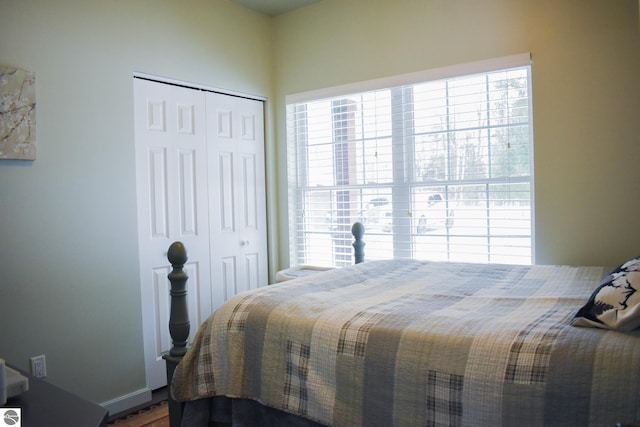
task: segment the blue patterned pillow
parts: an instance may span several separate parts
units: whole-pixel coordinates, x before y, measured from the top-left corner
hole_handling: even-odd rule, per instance
[[[587,326],[626,331],[630,331],[640,327],[640,257],[636,257],[621,265],[610,273],[595,290],[587,302],[577,313],[571,324],[577,326]]]

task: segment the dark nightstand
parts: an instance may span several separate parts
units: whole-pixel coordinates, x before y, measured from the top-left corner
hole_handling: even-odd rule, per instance
[[[75,426],[98,427],[105,425],[108,413],[106,409],[94,403],[79,397],[47,382],[22,371],[18,370],[22,375],[27,377],[29,381],[29,390],[15,397],[9,398],[4,406],[0,407],[0,413],[4,415],[6,408],[21,408],[21,416],[22,426],[33,426],[64,427]]]

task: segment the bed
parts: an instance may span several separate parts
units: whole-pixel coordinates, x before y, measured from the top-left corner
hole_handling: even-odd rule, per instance
[[[613,426],[640,422],[640,296],[640,258],[629,260],[615,269],[603,267],[496,265],[430,262],[413,260],[368,261],[291,280],[238,295],[226,302],[202,324],[187,352],[188,323],[184,301],[183,247],[168,251],[173,269],[170,329],[175,345],[167,359],[172,399],[171,405],[172,426],[210,426],[217,425],[270,426]],[[362,225],[354,224],[356,256],[363,261]]]

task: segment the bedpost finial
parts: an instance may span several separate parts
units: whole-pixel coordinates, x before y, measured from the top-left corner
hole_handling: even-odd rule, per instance
[[[167,253],[167,257],[171,265],[184,265],[188,259],[185,246],[182,242],[177,241],[172,243],[169,248]]]
[[[352,227],[351,231],[353,236],[357,239],[361,239],[363,237],[365,229],[363,224],[359,222],[355,222],[352,226]]]
[[[354,260],[356,264],[364,262],[364,249],[365,243],[362,238],[364,234],[365,229],[363,224],[359,222],[355,222],[352,226],[351,230],[355,240],[352,244],[354,251]]]

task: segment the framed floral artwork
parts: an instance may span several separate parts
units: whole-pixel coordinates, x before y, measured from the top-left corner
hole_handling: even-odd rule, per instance
[[[36,160],[36,151],[35,73],[17,68],[0,66],[0,159]]]

